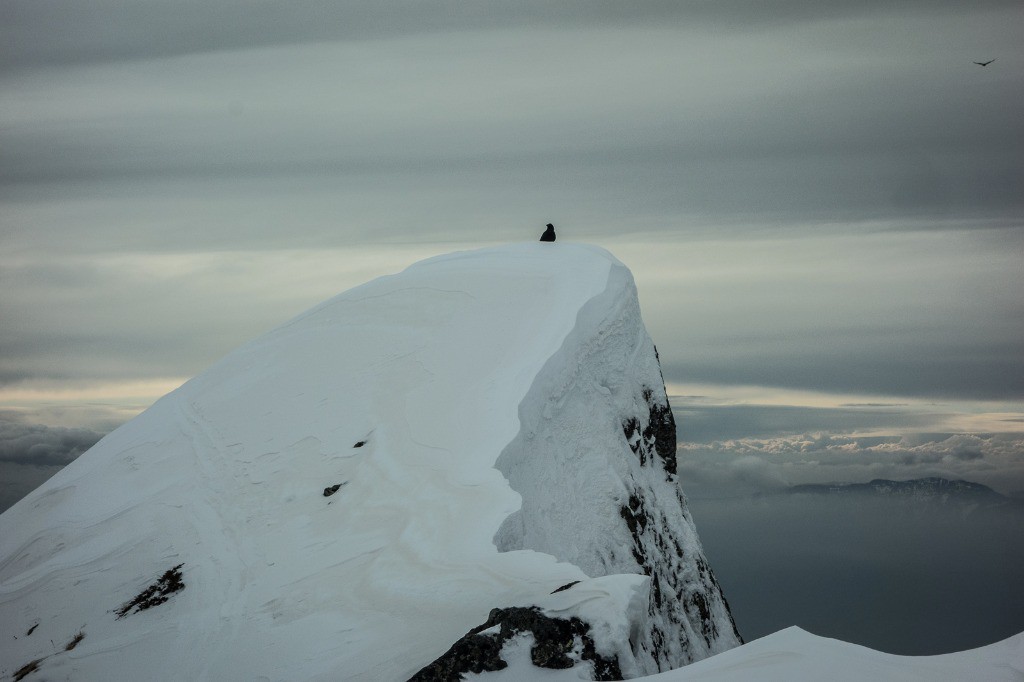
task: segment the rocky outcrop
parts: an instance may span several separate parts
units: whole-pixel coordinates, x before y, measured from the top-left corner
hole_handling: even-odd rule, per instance
[[[629,416],[622,423],[627,444],[643,469],[664,472],[664,480],[673,494],[671,498],[660,497],[650,488],[633,479],[628,499],[619,507],[619,514],[632,537],[631,552],[638,569],[651,578],[651,589],[648,626],[634,645],[639,658],[650,658],[659,670],[700,659],[704,651],[715,651],[722,641],[743,643],[724,595],[699,545],[684,549],[684,536],[694,528],[684,497],[676,479],[676,427],[663,383],[658,393],[646,386],[639,389],[643,400],[641,414]]]
[[[631,450],[640,459],[641,465],[646,465],[655,455],[659,457],[666,472],[672,476],[677,472],[676,450],[676,424],[667,400],[662,405],[654,400],[652,389],[644,387],[642,391],[643,398],[648,407],[646,426],[641,428],[641,418],[634,416],[628,417],[623,422],[623,432]]]
[[[568,669],[584,663],[589,665],[594,680],[620,680],[622,676],[617,660],[609,659],[598,654],[590,634],[590,626],[578,618],[558,618],[547,616],[537,607],[494,608],[485,623],[473,629],[451,647],[446,653],[414,675],[409,682],[458,682],[464,673],[494,672],[508,667],[508,663],[503,657],[503,651],[507,644],[516,638],[526,636],[530,638],[530,661],[536,667],[550,669]]]
[[[166,603],[174,593],[181,591],[185,588],[181,571],[183,564],[178,564],[165,572],[158,580],[146,588],[132,599],[125,603],[115,610],[118,619]]]

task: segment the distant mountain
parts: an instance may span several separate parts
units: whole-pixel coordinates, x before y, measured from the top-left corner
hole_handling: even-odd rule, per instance
[[[827,495],[849,497],[868,497],[882,499],[900,500],[947,505],[975,505],[987,507],[994,507],[1011,503],[1011,499],[982,484],[960,480],[953,480],[937,477],[924,478],[899,481],[876,479],[866,483],[811,484],[793,486],[783,492],[792,495],[808,494],[815,495]]]

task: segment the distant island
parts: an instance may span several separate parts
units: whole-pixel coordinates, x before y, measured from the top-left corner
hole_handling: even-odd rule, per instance
[[[961,480],[954,480],[938,477],[923,478],[899,481],[883,479],[875,479],[865,483],[806,484],[791,486],[782,494],[795,495],[807,494],[814,495],[834,495],[846,497],[867,497],[930,503],[964,505],[975,505],[985,507],[995,507],[1021,504],[1020,499],[1003,495],[989,487],[979,483]]]

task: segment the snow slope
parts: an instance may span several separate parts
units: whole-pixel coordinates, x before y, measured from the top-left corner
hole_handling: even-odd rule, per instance
[[[674,479],[674,428],[652,345],[642,325],[631,275],[621,263],[596,246],[533,243],[441,256],[346,292],[240,348],[117,430],[0,517],[0,674],[32,680],[186,679],[193,680],[403,680],[430,663],[498,607],[535,606],[556,617],[583,619],[599,655],[617,661],[624,675],[641,675],[725,650],[739,642],[728,609],[708,568]],[[574,672],[590,674],[590,664],[580,661]]]

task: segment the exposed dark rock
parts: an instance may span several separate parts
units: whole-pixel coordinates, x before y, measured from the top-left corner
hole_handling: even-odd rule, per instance
[[[732,633],[738,641],[742,641],[719,585],[703,556],[692,557],[696,565],[696,576],[689,576],[686,567],[691,558],[686,556],[678,541],[670,532],[671,525],[663,510],[649,510],[638,491],[629,496],[628,503],[620,507],[620,513],[633,539],[632,553],[636,562],[645,575],[651,576],[651,613],[662,612],[670,624],[678,625],[685,619],[698,629],[709,648],[721,634],[713,618],[707,594],[720,595],[731,625]],[[661,661],[666,635],[658,625],[653,625],[650,642],[652,658]]]
[[[85,637],[84,631],[79,631],[68,643],[65,647],[65,651],[70,651],[74,649]]]
[[[353,448],[360,448],[366,445],[368,441],[366,440],[360,440],[353,445]]]
[[[647,454],[646,449],[642,447],[642,440],[640,423],[638,419],[633,416],[623,421],[622,427],[627,443],[634,454],[639,458],[641,466],[647,465]]]
[[[623,433],[631,450],[639,459],[642,466],[646,466],[655,454],[661,459],[665,470],[671,477],[677,473],[676,448],[676,427],[674,417],[667,399],[662,403],[655,399],[653,390],[645,386],[641,392],[648,409],[646,426],[642,426],[641,419],[637,417],[629,417],[622,422]]]
[[[562,619],[545,616],[538,607],[512,607],[491,610],[487,622],[473,629],[451,647],[446,653],[414,675],[409,682],[456,682],[462,679],[462,673],[479,673],[505,669],[508,664],[500,656],[502,648],[508,640],[522,633],[533,634],[534,644],[531,650],[531,661],[535,666],[551,669],[564,669],[572,667],[578,662],[567,654],[578,650],[580,659],[592,662],[595,680],[618,680],[622,677],[617,660],[604,658],[598,654],[589,633],[590,627],[578,618]],[[498,626],[498,632],[482,633]]]
[[[168,570],[153,584],[148,587],[134,598],[115,610],[119,619],[136,612],[142,611],[167,602],[171,595],[185,588],[180,569],[184,564],[180,564]]]
[[[504,640],[497,636],[476,634],[477,631],[485,628],[481,627],[473,630],[457,642],[441,657],[420,671],[410,679],[410,682],[456,682],[462,679],[462,673],[478,673],[495,671],[505,669],[508,665],[500,656]]]
[[[329,497],[338,491],[345,483],[339,483],[341,484],[336,484],[328,487],[323,490],[323,497]]]
[[[31,661],[12,673],[12,680],[17,682],[23,679],[32,673],[38,671],[42,662],[50,656],[45,656]],[[84,630],[80,630],[64,647],[64,651],[72,651],[85,637]],[[29,629],[25,636],[31,635],[38,626],[38,622]],[[50,640],[51,646],[54,640]]]
[[[553,594],[564,591],[569,589],[576,584],[577,584],[581,581],[573,581],[559,587],[550,593]]]
[[[45,659],[39,658],[41,659],[36,659],[21,667],[21,668],[14,672],[13,677],[13,681],[18,682],[33,672],[37,671],[39,668],[39,664]]]
[[[676,447],[677,449],[675,420],[670,407],[668,403],[661,405],[651,400],[649,390],[644,394],[648,399],[648,403],[650,407],[650,419],[648,427],[644,432],[645,439],[653,439],[656,452],[663,461],[666,472],[673,475],[677,473]]]

